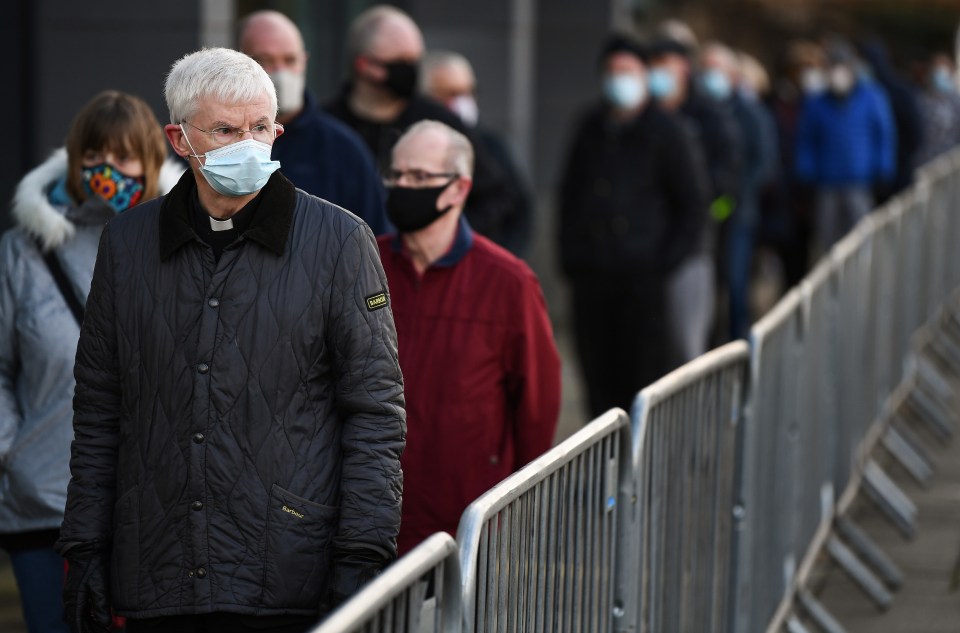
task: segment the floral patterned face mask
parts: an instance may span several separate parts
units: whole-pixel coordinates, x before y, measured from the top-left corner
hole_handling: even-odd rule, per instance
[[[144,177],[128,177],[109,163],[104,162],[91,167],[82,167],[81,176],[84,190],[88,196],[97,195],[111,205],[118,214],[134,206],[142,199],[144,192]]]

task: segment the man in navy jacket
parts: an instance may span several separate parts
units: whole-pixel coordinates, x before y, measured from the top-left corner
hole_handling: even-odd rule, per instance
[[[304,88],[307,56],[299,30],[290,19],[277,11],[260,11],[250,15],[242,22],[238,39],[240,50],[260,63],[268,73],[276,86],[280,112],[277,120],[285,126],[285,134],[274,144],[273,159],[281,161],[283,174],[301,189],[343,207],[365,220],[376,235],[391,230],[384,211],[384,191],[372,157],[358,135],[331,116],[319,110],[316,99]]]

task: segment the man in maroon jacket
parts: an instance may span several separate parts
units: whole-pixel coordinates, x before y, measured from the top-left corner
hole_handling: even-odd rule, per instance
[[[404,377],[407,406],[408,437],[401,463],[405,480],[399,549],[406,552],[435,531],[455,533],[461,513],[472,500],[551,447],[560,404],[560,364],[539,281],[525,263],[472,230],[461,212],[472,185],[473,151],[466,137],[442,123],[427,120],[413,125],[396,143],[387,180],[387,213],[399,233],[378,239],[399,339],[399,362]],[[370,297],[370,302],[384,301],[385,297]]]

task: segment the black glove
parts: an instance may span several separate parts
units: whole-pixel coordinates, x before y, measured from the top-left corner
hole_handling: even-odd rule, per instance
[[[105,633],[112,630],[112,616],[109,599],[108,570],[108,559],[104,548],[95,543],[85,543],[69,548],[66,555],[69,565],[63,594],[65,619],[73,633]]]
[[[358,551],[340,555],[335,558],[327,593],[321,601],[320,609],[322,614],[328,613],[350,598],[365,585],[376,577],[386,565],[388,561],[372,552],[363,552]]]

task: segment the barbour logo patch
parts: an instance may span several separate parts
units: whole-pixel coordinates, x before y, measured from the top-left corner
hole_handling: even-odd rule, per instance
[[[299,519],[301,519],[305,516],[302,513],[286,505],[282,505],[282,510],[287,513],[290,514]]]
[[[387,296],[385,292],[381,292],[366,298],[366,303],[368,311],[374,311],[387,306],[388,302]]]

